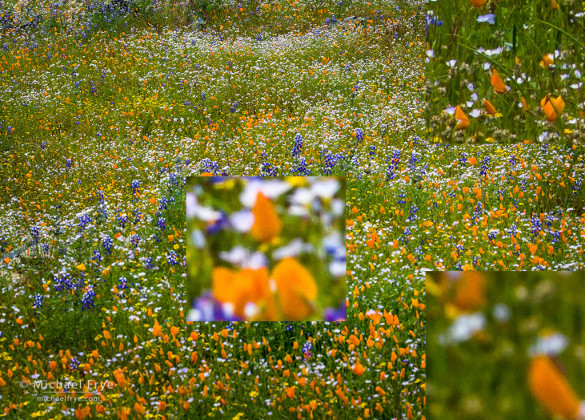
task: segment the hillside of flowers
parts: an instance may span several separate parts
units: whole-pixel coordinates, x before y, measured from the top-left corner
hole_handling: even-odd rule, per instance
[[[190,1],[182,3],[122,0],[109,2],[4,2],[0,3],[0,374],[0,413],[10,418],[172,418],[184,415],[190,418],[425,418],[426,361],[425,270],[574,270],[584,268],[585,207],[583,147],[556,144],[505,146],[431,145],[425,141],[425,10],[423,2],[376,0],[242,2]],[[346,321],[310,322],[190,321],[187,245],[199,241],[187,227],[187,180],[203,175],[264,177],[345,175]]]
[[[351,416],[366,418],[422,418],[425,404],[424,277],[394,271],[384,262],[394,254],[378,249],[380,237],[369,230],[355,231],[354,201],[344,210],[351,247],[363,239],[363,245],[347,256],[347,322],[200,322],[187,320],[186,178],[200,175],[297,176],[342,174],[354,181],[384,177],[393,148],[417,142],[424,129],[422,117],[424,10],[420,2],[376,1],[365,4],[353,1],[285,2],[234,2],[198,1],[175,3],[142,1],[84,2],[1,2],[0,23],[0,261],[0,412],[10,418],[169,418],[178,416],[218,418],[313,418]],[[360,195],[376,201],[376,217],[384,199],[361,189]],[[380,218],[380,230],[390,220]]]

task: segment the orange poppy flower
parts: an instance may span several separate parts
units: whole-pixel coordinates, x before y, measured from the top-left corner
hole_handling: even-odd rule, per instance
[[[155,318],[155,323],[152,329],[152,332],[155,337],[161,337],[162,335],[162,328],[161,326]]]
[[[497,113],[497,111],[496,109],[491,102],[486,99],[484,99],[483,103],[487,113],[490,115],[493,115]]]
[[[365,372],[366,368],[362,365],[360,361],[358,360],[356,364],[353,368],[352,370],[355,375],[357,376],[361,376]]]
[[[564,109],[565,104],[561,96],[558,96],[556,99],[548,95],[542,99],[541,104],[542,107],[548,120],[552,122],[556,121],[557,117],[561,115]]]
[[[500,94],[503,93],[507,92],[507,88],[501,77],[499,75],[496,69],[493,69],[491,78],[490,83],[491,83],[493,87],[495,92]]]
[[[550,54],[547,54],[543,56],[543,59],[540,64],[543,68],[548,69],[551,64],[554,64],[554,61]]]
[[[230,303],[234,305],[234,313],[241,317],[245,317],[245,307],[248,302],[252,302],[261,306],[263,320],[276,320],[276,309],[268,283],[268,272],[266,268],[254,269],[244,269],[237,272],[224,267],[216,267],[213,271],[213,292],[216,298],[221,302],[226,303]]]
[[[576,394],[560,371],[557,368],[549,357],[545,356],[538,356],[531,361],[528,378],[530,390],[534,396],[548,411],[553,416],[558,416],[569,419],[575,419],[579,413],[579,401]]]
[[[483,274],[475,272],[465,272],[455,285],[455,293],[454,304],[462,310],[474,310],[482,307],[485,303],[485,280]]]
[[[271,200],[265,196],[262,192],[258,192],[257,198],[252,210],[254,221],[251,231],[252,236],[263,242],[267,242],[279,235],[282,228],[282,224],[280,219]]]
[[[284,258],[274,269],[271,276],[276,285],[277,293],[284,319],[292,321],[306,319],[313,311],[313,302],[317,296],[317,287],[314,279],[309,271],[293,258]]]
[[[470,123],[469,119],[465,113],[461,110],[460,106],[457,106],[456,109],[455,113],[455,117],[458,121],[457,128],[460,129],[464,129],[468,127]]]
[[[479,7],[483,6],[486,2],[488,0],[471,0],[471,2],[475,7]]]

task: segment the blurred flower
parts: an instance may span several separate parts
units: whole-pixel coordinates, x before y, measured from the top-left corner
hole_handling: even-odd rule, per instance
[[[317,286],[310,272],[294,259],[290,258],[286,258],[279,263],[274,269],[271,276],[275,283],[283,314],[286,320],[301,320],[308,317],[313,311],[313,302],[317,296]]]
[[[311,191],[315,196],[327,199],[331,199],[337,192],[340,187],[339,183],[337,179],[333,179],[321,179],[317,180],[311,184]]]
[[[530,390],[534,396],[547,410],[552,416],[559,416],[568,419],[575,419],[579,415],[580,405],[577,396],[565,377],[558,369],[550,358],[546,356],[538,356],[533,359],[530,364],[528,378]]]
[[[490,25],[494,25],[495,23],[495,15],[493,14],[487,14],[485,15],[481,15],[477,17],[477,22],[484,23],[489,23]]]
[[[192,309],[189,312],[187,316],[187,321],[192,321],[196,322],[203,321],[236,321],[242,319],[233,315],[233,306],[229,304],[223,305],[214,298],[210,292],[206,292],[194,301]]]
[[[287,191],[292,187],[289,183],[279,180],[265,180],[251,179],[246,184],[240,196],[241,203],[246,207],[251,208],[256,202],[259,191],[266,197],[270,199],[275,199]]]
[[[342,321],[346,320],[346,302],[345,300],[341,302],[338,308],[326,308],[324,312],[324,317],[325,321]]]
[[[447,335],[443,335],[440,340],[444,343],[449,343],[453,342],[456,343],[468,341],[474,334],[484,329],[486,325],[486,320],[484,315],[480,313],[473,314],[462,314],[457,317],[449,329]]]
[[[477,272],[464,272],[454,285],[455,289],[455,296],[453,302],[457,307],[463,310],[470,311],[481,308],[485,303],[485,290],[486,288],[484,274]]]
[[[502,303],[494,305],[493,311],[493,315],[496,320],[497,321],[501,323],[506,322],[510,319],[510,310],[508,306]]]
[[[252,208],[252,212],[254,216],[254,223],[251,229],[252,236],[261,241],[267,242],[279,235],[282,228],[282,223],[271,200],[266,197],[260,190],[257,196],[256,202]]]
[[[290,257],[294,257],[298,256],[303,251],[309,252],[313,251],[313,245],[304,242],[298,238],[294,238],[291,242],[284,246],[277,249],[272,253],[272,257],[276,260],[280,260],[284,258]]]
[[[556,332],[550,332],[543,335],[538,336],[534,342],[529,349],[529,355],[534,356],[541,355],[554,356],[558,355],[568,346],[569,342],[568,338],[564,335],[560,333]]]
[[[268,281],[268,271],[266,268],[250,269],[249,268],[236,271],[223,267],[216,267],[213,271],[213,292],[218,301],[232,304],[234,309],[233,312],[240,317],[244,317],[247,302],[251,302],[262,308],[262,319],[274,321],[277,317],[275,303]]]
[[[266,267],[268,263],[266,256],[261,252],[252,252],[241,246],[235,246],[229,251],[222,251],[219,255],[222,260],[229,262],[233,265],[239,266],[242,268],[251,268],[256,269]]]
[[[251,211],[247,209],[242,210],[231,214],[230,219],[230,223],[238,232],[243,233],[250,231],[254,222],[254,217]]]

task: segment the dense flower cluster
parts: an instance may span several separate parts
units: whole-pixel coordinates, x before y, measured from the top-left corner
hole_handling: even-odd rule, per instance
[[[402,418],[423,416],[425,401],[425,351],[424,282],[407,266],[407,256],[385,246],[385,232],[396,227],[383,191],[394,187],[382,184],[391,152],[418,144],[423,131],[423,87],[424,11],[420,2],[277,1],[250,6],[250,2],[168,2],[164,0],[131,2],[11,2],[0,6],[11,26],[0,27],[0,175],[3,181],[0,197],[0,394],[0,411],[8,417],[139,418],[208,415],[212,418],[325,417]],[[284,292],[299,299],[291,310],[274,298],[277,311],[312,310],[328,323],[243,322],[238,313],[270,311],[270,294],[241,301],[194,289],[185,279],[194,265],[185,260],[186,244],[209,244],[212,239],[233,230],[234,207],[216,208],[220,215],[188,235],[185,223],[186,177],[202,174],[264,176],[343,174],[350,180],[376,180],[367,190],[346,188],[351,205],[341,209],[356,225],[346,224],[348,236],[321,236],[312,249],[293,241],[291,220],[316,227],[312,234],[316,238],[332,213],[325,210],[322,220],[280,213],[286,202],[274,200],[281,228],[258,226],[246,234],[246,248],[272,258],[278,250],[283,257],[250,268],[222,260],[199,259],[212,280],[215,265],[230,271],[217,274],[218,283],[232,283],[245,294],[242,278],[251,278],[266,286],[262,266]],[[74,391],[88,398],[74,402],[37,400],[43,393],[29,385],[24,402],[22,381],[56,381],[102,380],[113,389]],[[421,162],[405,169],[402,162],[410,153],[404,150],[394,172],[409,203],[412,195],[404,176],[424,178],[435,174],[424,148],[415,155]],[[290,289],[279,265],[305,269],[317,286],[317,299]],[[347,292],[319,293],[319,283],[326,277],[347,278]],[[301,194],[296,210],[332,206],[325,193],[319,190],[320,199],[305,202]],[[410,225],[414,256],[426,251],[419,230]],[[215,319],[219,322],[196,323],[185,319],[193,305],[200,311],[193,320]],[[296,132],[303,136],[297,157],[291,156]],[[416,223],[423,223],[427,205],[419,203]],[[344,255],[345,242],[354,247],[363,240],[361,250]],[[358,203],[372,206],[359,215],[350,209]],[[377,221],[381,206],[388,207],[385,217]],[[33,18],[34,27],[16,28]],[[233,247],[219,250],[236,257]],[[309,255],[327,262],[312,264]]]

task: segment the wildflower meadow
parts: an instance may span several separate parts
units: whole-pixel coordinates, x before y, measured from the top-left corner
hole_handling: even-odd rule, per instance
[[[582,272],[469,272],[431,273],[427,284],[428,298],[427,316],[429,337],[428,350],[430,355],[428,371],[428,416],[435,418],[518,418],[547,419],[552,418],[575,419],[585,416],[585,388],[581,379],[585,373],[582,324],[585,320],[585,310],[581,302],[585,285]]]
[[[585,51],[585,4],[580,0],[520,1],[469,0],[463,1],[430,0],[428,4],[427,31],[427,79],[428,83],[427,136],[431,142],[469,143],[495,142],[500,143],[583,142],[585,115],[583,110],[585,105],[583,55]]]
[[[426,272],[448,270],[566,271],[584,269],[585,206],[583,146],[574,142],[454,144],[429,140],[425,119],[429,21],[424,1],[386,0],[266,1],[198,0],[27,1],[1,1],[0,5],[0,414],[10,418],[289,418],[426,418]],[[555,87],[536,95],[559,112],[557,97],[562,96],[566,107],[554,122],[532,107],[544,127],[523,140],[554,132],[566,140],[579,130],[567,117],[579,118],[579,90],[566,95]],[[287,273],[304,282],[303,295],[285,317],[271,310],[266,285],[295,298]],[[321,214],[304,229],[297,213],[310,210]],[[569,53],[554,58],[558,69],[577,63]],[[242,197],[247,185],[265,182],[271,187]],[[305,195],[315,198],[303,206],[293,205]],[[487,3],[483,7],[501,7],[505,1]],[[577,84],[577,67],[568,76]],[[341,233],[321,235],[326,227]],[[472,120],[465,133],[479,128]],[[291,193],[273,193],[284,185]],[[245,279],[260,285],[252,291]],[[560,49],[570,48],[562,37]]]
[[[353,202],[342,211],[354,250],[346,260],[346,321],[317,322],[189,321],[187,243],[187,178],[201,176],[347,176],[347,195],[363,180],[385,175],[392,148],[417,143],[424,130],[424,3],[393,1],[277,1],[273,2],[191,1],[182,3],[138,0],[103,2],[2,2],[0,6],[0,209],[0,413],[11,418],[177,418],[324,418],[422,418],[425,404],[424,278],[391,269],[373,231],[392,223],[379,215],[384,195],[360,189],[376,212],[357,221]],[[341,305],[323,302],[321,318],[329,306],[339,313]]]

